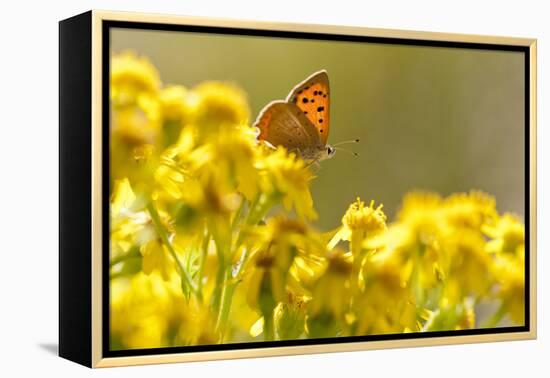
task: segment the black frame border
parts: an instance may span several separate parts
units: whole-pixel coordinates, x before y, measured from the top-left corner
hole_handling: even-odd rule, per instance
[[[530,224],[531,210],[531,147],[531,118],[531,71],[530,46],[525,46],[414,39],[387,37],[377,37],[307,32],[281,31],[258,29],[153,23],[125,21],[103,20],[101,25],[102,41],[102,128],[102,232],[103,236],[102,245],[102,358],[120,357],[233,350],[249,350],[247,349],[350,343],[376,341],[433,338],[455,336],[466,336],[511,333],[522,333],[531,331],[530,316],[531,303],[530,266],[531,249],[530,242],[531,228]],[[111,28],[117,28],[214,34],[319,40],[399,45],[522,52],[524,54],[525,86],[524,116],[525,120],[525,228],[527,236],[525,240],[525,324],[521,326],[476,329],[466,330],[406,333],[308,339],[238,343],[121,350],[110,350],[109,330],[110,324],[109,252],[110,226],[109,182],[110,171],[109,148],[110,92],[109,84],[110,62],[110,32]]]

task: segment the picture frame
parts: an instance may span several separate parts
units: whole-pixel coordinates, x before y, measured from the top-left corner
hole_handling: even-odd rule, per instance
[[[89,367],[101,367],[256,357],[470,343],[536,339],[536,113],[536,39],[411,31],[325,25],[275,23],[178,16],[102,11],[93,10],[59,22],[59,53],[60,176],[59,285],[59,356]],[[262,39],[295,39],[336,43],[345,42],[360,45],[419,46],[429,48],[512,52],[523,56],[522,92],[523,121],[524,183],[523,203],[525,231],[524,250],[524,325],[423,332],[391,333],[313,338],[302,337],[297,339],[206,344],[111,350],[109,319],[110,313],[109,247],[110,243],[110,197],[113,189],[109,173],[111,169],[110,140],[111,106],[110,79],[112,31],[117,29],[203,34],[214,36],[247,36]]]

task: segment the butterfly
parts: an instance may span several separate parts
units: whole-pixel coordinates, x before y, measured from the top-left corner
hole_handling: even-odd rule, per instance
[[[336,152],[335,148],[327,143],[330,120],[330,98],[329,79],[326,69],[314,73],[292,89],[284,101],[280,100],[273,101],[264,107],[260,113],[254,125],[259,131],[258,139],[274,147],[283,146],[289,151],[297,154],[307,161],[316,162],[331,158]]]

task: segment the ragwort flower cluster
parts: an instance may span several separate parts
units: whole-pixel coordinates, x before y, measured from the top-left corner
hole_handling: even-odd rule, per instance
[[[524,226],[515,214],[498,214],[493,197],[480,192],[460,193],[443,198],[433,193],[407,193],[395,223],[389,223],[381,205],[356,199],[343,216],[341,226],[323,233],[312,225],[317,216],[309,187],[315,177],[306,161],[281,147],[275,149],[260,143],[252,127],[246,94],[234,84],[210,81],[189,89],[179,85],[162,85],[159,73],[149,60],[130,51],[112,56],[111,89],[111,122],[110,341],[113,349],[144,348],[266,340],[276,340],[491,327],[505,323],[524,324]],[[478,309],[484,307],[483,319],[478,318]]]

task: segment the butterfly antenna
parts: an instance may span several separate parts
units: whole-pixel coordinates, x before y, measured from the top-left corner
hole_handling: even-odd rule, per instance
[[[350,151],[350,150],[339,147],[334,147],[333,145],[333,147],[336,151],[340,151],[345,152],[349,154],[353,155],[357,157],[359,157],[359,154],[356,152]]]
[[[344,141],[340,142],[337,143],[333,145],[333,147],[345,144],[355,143],[359,143],[360,141],[360,140],[358,137],[357,139]]]

